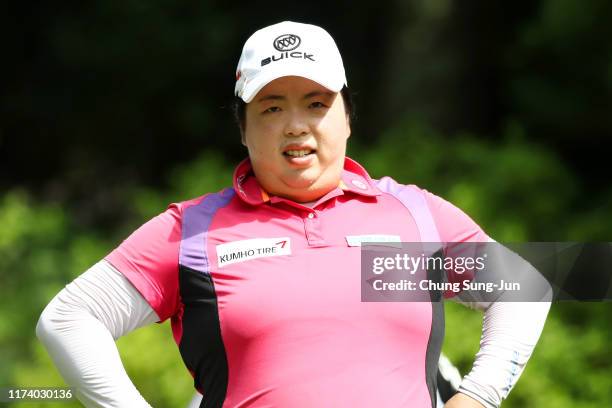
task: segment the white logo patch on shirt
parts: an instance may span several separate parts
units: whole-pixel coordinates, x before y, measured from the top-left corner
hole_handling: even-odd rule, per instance
[[[282,237],[278,238],[261,238],[236,241],[217,245],[216,249],[219,268],[235,263],[242,262],[258,258],[267,257],[289,255],[291,254],[291,246],[289,237]]]
[[[375,234],[369,234],[365,235],[356,235],[346,236],[346,240],[349,247],[359,247],[363,244],[376,243],[381,245],[401,248],[401,239],[399,235]]]

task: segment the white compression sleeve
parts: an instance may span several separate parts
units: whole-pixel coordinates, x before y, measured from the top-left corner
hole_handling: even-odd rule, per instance
[[[77,398],[87,407],[150,407],[132,383],[124,369],[114,341],[121,336],[142,326],[158,321],[157,315],[146,301],[124,276],[105,261],[101,261],[63,288],[47,306],[41,315],[36,328],[37,335],[45,346],[56,366],[68,384],[76,389]]]
[[[483,329],[479,349],[471,371],[466,375],[461,383],[459,391],[476,399],[488,408],[497,408],[516,383],[533,351],[541,333],[550,307],[550,302],[542,301],[540,302],[500,302],[488,304],[482,303],[471,303],[470,306],[485,310],[483,321]]]

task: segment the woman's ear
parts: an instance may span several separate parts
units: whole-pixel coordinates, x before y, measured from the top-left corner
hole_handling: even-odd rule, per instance
[[[350,137],[352,129],[351,130],[351,125],[350,116],[348,113],[346,116],[348,132],[347,139]]]

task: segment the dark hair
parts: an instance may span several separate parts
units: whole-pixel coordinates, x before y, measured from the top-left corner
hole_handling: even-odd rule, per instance
[[[245,119],[246,103],[239,97],[235,95],[232,105],[232,110],[234,118],[237,124],[241,130],[244,130],[245,123]],[[344,86],[340,93],[342,96],[346,112],[348,116],[350,125],[355,118],[354,103],[351,92],[349,91],[348,87]]]

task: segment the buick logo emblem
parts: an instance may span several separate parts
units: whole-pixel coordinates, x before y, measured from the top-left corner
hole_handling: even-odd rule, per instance
[[[300,45],[301,41],[300,37],[296,35],[292,34],[285,34],[276,38],[273,43],[274,48],[279,51],[290,51],[296,49]]]

